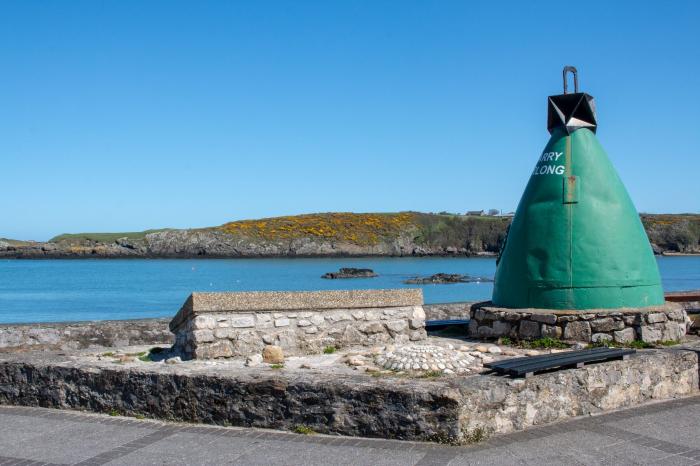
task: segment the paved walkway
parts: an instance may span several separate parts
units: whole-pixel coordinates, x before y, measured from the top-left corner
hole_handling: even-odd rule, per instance
[[[666,465],[700,465],[700,397],[692,397],[618,412],[602,416],[583,418],[518,433],[494,437],[485,443],[467,447],[453,447],[421,443],[313,435],[307,436],[269,430],[230,428],[162,422],[50,409],[0,406],[0,465],[78,464],[87,465],[201,464],[214,465],[417,465],[548,465],[604,464],[609,465],[643,464]]]

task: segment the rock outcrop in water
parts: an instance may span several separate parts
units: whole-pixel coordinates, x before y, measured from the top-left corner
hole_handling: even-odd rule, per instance
[[[0,238],[0,258],[108,258],[151,257],[174,258],[213,257],[229,258],[244,257],[332,257],[387,256],[445,256],[492,255],[498,252],[510,219],[503,217],[481,217],[404,212],[392,214],[361,214],[339,213],[317,214],[233,222],[217,227],[197,229],[170,229],[128,233],[79,234],[61,235],[47,242],[19,241]],[[654,215],[642,214],[642,219],[656,253],[700,253],[700,215]]]
[[[405,284],[449,284],[460,283],[483,282],[489,282],[494,280],[480,277],[472,277],[467,275],[439,273],[428,277],[416,277],[404,281]]]
[[[330,279],[339,279],[362,278],[370,278],[379,276],[371,269],[361,268],[342,268],[337,272],[330,272],[325,274],[321,276],[321,278]]]

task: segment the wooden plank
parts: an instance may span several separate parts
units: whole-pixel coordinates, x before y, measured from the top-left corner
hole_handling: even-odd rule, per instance
[[[596,348],[584,350],[567,351],[559,353],[540,355],[538,356],[522,357],[493,362],[484,364],[484,367],[491,368],[506,368],[519,365],[519,364],[545,360],[552,360],[571,357],[572,355],[583,354],[589,354],[597,352],[604,352],[610,349],[606,347],[602,347],[600,348]]]
[[[627,355],[634,353],[636,350],[625,350],[618,349],[607,352],[599,352],[590,354],[586,356],[579,355],[568,358],[559,359],[551,361],[542,361],[530,364],[525,364],[506,369],[507,372],[513,375],[519,376],[530,372],[534,372],[568,366],[574,366],[580,363],[587,363],[604,361],[612,359],[620,359]]]

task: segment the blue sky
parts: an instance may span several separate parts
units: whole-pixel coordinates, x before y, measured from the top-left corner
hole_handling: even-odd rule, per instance
[[[132,231],[146,228],[211,226],[237,219],[325,211],[461,211],[485,208],[514,210],[531,171],[546,142],[546,95],[561,93],[561,69],[566,63],[579,67],[581,88],[596,97],[599,116],[599,137],[641,212],[699,212],[697,187],[700,164],[700,2],[576,2],[282,1],[278,2],[74,1],[4,1],[0,4],[0,166],[2,171],[0,237],[42,240],[63,232]]]

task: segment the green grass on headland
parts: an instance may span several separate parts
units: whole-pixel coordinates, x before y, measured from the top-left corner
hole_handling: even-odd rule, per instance
[[[118,239],[126,237],[131,240],[137,240],[144,239],[147,234],[169,230],[167,229],[153,229],[139,232],[102,233],[86,233],[64,234],[59,235],[49,240],[51,242],[60,242],[79,243],[85,241],[89,241],[99,243],[113,243]]]

